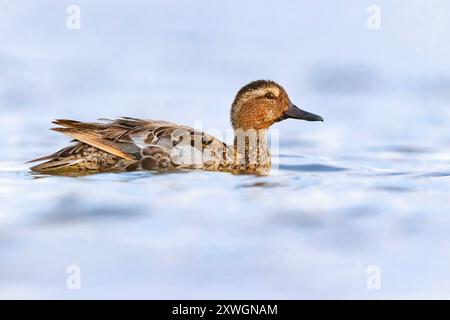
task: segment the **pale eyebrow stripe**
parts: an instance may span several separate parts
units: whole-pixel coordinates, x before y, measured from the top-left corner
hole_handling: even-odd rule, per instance
[[[271,92],[276,96],[278,97],[280,93],[280,91],[278,88],[274,87],[265,87],[267,88],[263,88],[255,90],[250,91],[249,94],[251,94],[253,96],[261,96],[266,93]]]

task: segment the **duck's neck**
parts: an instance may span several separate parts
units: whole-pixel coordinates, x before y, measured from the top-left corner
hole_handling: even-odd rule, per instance
[[[246,171],[258,171],[262,168],[269,169],[271,165],[271,158],[269,148],[267,141],[267,137],[268,129],[250,129],[246,130],[240,129],[234,129],[234,150],[235,156],[234,163],[237,168]]]

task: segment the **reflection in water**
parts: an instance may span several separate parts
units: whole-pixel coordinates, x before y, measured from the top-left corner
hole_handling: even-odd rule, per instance
[[[106,223],[102,220],[119,219],[131,219],[141,214],[145,211],[144,208],[136,206],[129,206],[119,205],[113,202],[111,203],[93,203],[87,199],[83,199],[73,195],[67,195],[59,199],[55,199],[56,204],[52,208],[48,209],[41,213],[36,214],[41,217],[39,222],[47,224],[69,224],[79,222],[87,222],[92,219],[99,219],[99,223]]]
[[[412,191],[412,189],[408,187],[403,186],[387,185],[381,185],[383,186],[378,186],[373,189],[375,189],[390,192],[398,192],[402,193],[403,192],[407,192]]]
[[[326,212],[286,212],[284,213],[278,213],[273,215],[271,222],[283,225],[294,226],[298,228],[304,228],[306,229],[323,227],[326,222],[324,219],[326,216]]]
[[[238,184],[237,188],[272,188],[283,187],[284,185],[280,183],[273,182],[261,181],[262,182],[257,182],[239,185]]]
[[[439,172],[432,172],[421,175],[423,177],[438,177],[436,178],[443,177],[449,177],[450,175],[450,171],[443,171]]]
[[[382,146],[374,148],[369,148],[369,151],[377,152],[384,151],[391,152],[395,152],[407,154],[414,154],[429,153],[433,151],[430,147],[417,146],[411,145],[397,145],[399,146],[385,145],[387,146]]]
[[[316,164],[294,165],[280,164],[280,169],[285,170],[290,170],[302,172],[334,172],[345,171],[349,169],[333,166],[321,164]]]

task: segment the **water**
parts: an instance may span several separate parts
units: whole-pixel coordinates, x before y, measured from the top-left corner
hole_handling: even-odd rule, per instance
[[[439,298],[450,298],[449,203],[450,179],[450,116],[449,3],[443,1],[378,1],[382,12],[382,29],[373,32],[366,28],[366,9],[370,2],[341,1],[337,4],[303,1],[283,2],[273,11],[273,2],[220,3],[140,2],[115,3],[78,1],[82,12],[82,29],[70,31],[65,27],[66,5],[47,1],[20,3],[1,0],[0,57],[0,149],[2,153],[0,164],[0,297],[5,298]],[[280,138],[279,151],[274,155],[280,163],[267,178],[203,172],[157,174],[149,172],[102,174],[76,178],[43,176],[30,173],[26,161],[52,152],[67,144],[68,138],[47,130],[53,118],[72,118],[87,121],[102,117],[131,116],[160,119],[222,132],[230,128],[227,111],[238,87],[255,78],[272,78],[285,86],[294,103],[325,118],[324,124],[288,120],[274,126]],[[69,290],[66,285],[69,265],[79,265],[81,272],[81,290]],[[381,289],[370,289],[371,269],[375,265],[381,272]]]

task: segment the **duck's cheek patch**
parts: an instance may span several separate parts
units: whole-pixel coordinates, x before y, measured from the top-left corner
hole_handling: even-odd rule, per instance
[[[275,118],[275,114],[273,110],[268,110],[265,115],[265,120],[268,121],[269,121]]]

